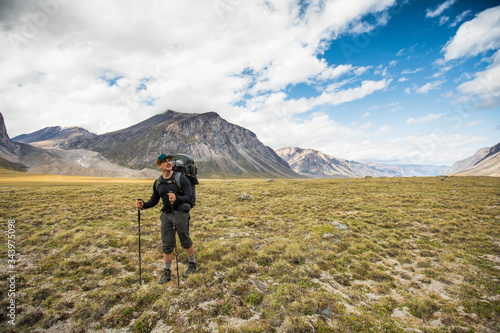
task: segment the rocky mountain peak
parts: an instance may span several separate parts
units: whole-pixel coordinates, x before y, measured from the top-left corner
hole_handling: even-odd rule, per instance
[[[3,151],[9,153],[13,154],[16,150],[17,148],[16,146],[9,137],[7,131],[2,113],[0,113],[0,145]]]
[[[90,138],[79,138],[67,141],[62,148],[70,149],[81,148],[99,152],[108,159],[123,166],[140,169],[147,167],[155,167],[154,162],[157,156],[163,153],[185,153],[193,156],[202,175],[207,177],[224,175],[228,177],[236,176],[249,177],[273,176],[280,177],[299,177],[296,173],[291,170],[288,164],[271,149],[260,142],[254,133],[244,128],[228,122],[214,112],[210,112],[198,114],[192,113],[181,113],[170,110],[154,116],[128,128]]]

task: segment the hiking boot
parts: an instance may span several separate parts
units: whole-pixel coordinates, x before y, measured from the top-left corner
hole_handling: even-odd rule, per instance
[[[171,279],[171,270],[169,269],[164,269],[164,273],[163,275],[158,282],[160,284],[164,284],[170,281]]]
[[[196,268],[196,263],[190,261],[188,269],[181,275],[185,278],[186,278],[190,275],[194,273],[196,271],[197,267]]]

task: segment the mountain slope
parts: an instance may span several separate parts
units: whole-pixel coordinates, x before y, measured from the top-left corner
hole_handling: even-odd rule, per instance
[[[456,162],[451,166],[447,172],[447,174],[454,174],[472,167],[478,162],[484,158],[489,152],[489,148],[488,147],[484,147],[484,148],[479,149],[474,155],[465,159],[460,160]]]
[[[487,154],[481,159],[475,163],[472,167],[453,173],[453,175],[466,176],[485,176],[500,177],[500,142],[498,144],[488,149]]]
[[[57,143],[69,140],[74,138],[81,137],[91,137],[96,135],[84,129],[79,127],[70,127],[62,128],[59,126],[55,126],[53,127],[47,127],[43,129],[27,134],[23,134],[12,138],[12,141],[17,142],[29,144],[40,147],[52,147],[57,146]]]
[[[264,145],[259,141],[254,133],[242,127],[229,123],[214,112],[199,114],[189,114],[170,111],[156,115],[136,125],[117,131],[89,138],[80,137],[65,143],[62,147],[66,149],[86,149],[96,151],[100,153],[109,160],[120,165],[132,168],[155,168],[156,157],[162,153],[185,153],[193,156],[199,169],[200,177],[260,177],[264,176],[279,177],[300,177],[297,173],[290,169],[289,165],[270,148]]]

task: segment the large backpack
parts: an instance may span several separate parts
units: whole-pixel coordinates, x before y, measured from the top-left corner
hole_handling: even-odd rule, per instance
[[[188,179],[191,186],[192,196],[192,202],[190,203],[191,209],[196,203],[196,187],[199,183],[197,177],[197,168],[194,164],[194,159],[190,155],[184,154],[173,154],[171,159],[172,163],[172,169],[174,172],[174,182],[177,186],[182,195],[182,189],[180,181],[181,174],[184,174]],[[157,191],[159,187],[161,180],[163,176],[161,175],[155,182],[155,187]]]

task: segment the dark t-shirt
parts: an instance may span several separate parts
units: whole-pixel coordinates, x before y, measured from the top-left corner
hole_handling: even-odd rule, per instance
[[[164,179],[162,175],[161,181],[157,192],[155,184],[153,184],[153,192],[151,197],[148,201],[144,203],[144,209],[150,208],[156,206],[158,203],[160,198],[162,198],[163,204],[162,211],[171,211],[171,204],[168,195],[169,191],[174,192],[177,198],[174,204],[174,210],[178,210],[179,206],[185,203],[190,203],[192,199],[192,193],[191,186],[187,177],[183,174],[181,174],[180,179],[180,185],[179,185],[182,189],[182,195],[178,186],[174,182],[174,173],[169,179]]]

